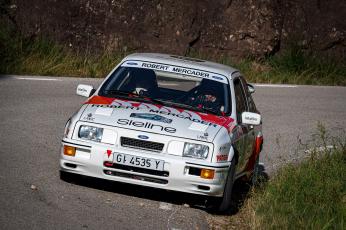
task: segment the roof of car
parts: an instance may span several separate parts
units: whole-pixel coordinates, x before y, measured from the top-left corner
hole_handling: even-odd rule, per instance
[[[221,74],[231,79],[232,73],[239,72],[238,70],[229,66],[224,65],[217,63],[198,59],[180,56],[174,55],[165,54],[157,53],[134,53],[124,58],[124,61],[130,61],[128,60],[137,61],[144,61],[169,65],[179,66],[187,68],[191,68]]]

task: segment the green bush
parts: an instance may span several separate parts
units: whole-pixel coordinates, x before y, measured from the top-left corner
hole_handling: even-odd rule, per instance
[[[266,184],[259,188],[254,190],[250,197],[247,201],[243,211],[250,221],[249,226],[254,229],[345,229],[346,211],[346,143],[345,139],[333,141],[337,147],[331,149],[326,147],[318,148],[314,148],[309,151],[310,155],[308,159],[299,164],[290,164],[280,169],[276,175]],[[322,142],[325,142],[322,137]]]

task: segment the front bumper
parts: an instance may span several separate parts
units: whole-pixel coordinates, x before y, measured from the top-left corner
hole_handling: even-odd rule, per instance
[[[64,139],[62,142],[60,165],[61,170],[66,172],[115,181],[145,186],[195,194],[219,197],[223,196],[224,187],[230,165],[230,162],[215,164],[200,161],[190,158],[185,158],[178,156],[150,152],[124,148],[116,148],[116,146],[112,146],[96,143],[91,146],[91,144],[75,140],[68,140]],[[113,162],[113,152],[142,156],[140,157],[152,158],[165,161],[164,168],[164,172],[159,173],[149,170],[143,170],[133,167],[124,167],[121,165],[104,166],[104,162]],[[211,169],[215,170],[215,175],[213,179],[205,179],[196,174],[201,169]],[[62,154],[64,145],[76,147],[76,155],[73,157]],[[109,154],[111,150],[112,154]]]

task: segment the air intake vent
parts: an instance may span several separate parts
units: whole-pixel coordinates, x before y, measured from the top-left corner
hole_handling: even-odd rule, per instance
[[[140,140],[132,138],[125,137],[121,137],[121,146],[126,147],[138,149],[148,150],[150,151],[161,152],[163,149],[164,145],[165,144],[156,142]]]

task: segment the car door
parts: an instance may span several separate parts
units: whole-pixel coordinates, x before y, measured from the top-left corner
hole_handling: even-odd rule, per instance
[[[246,140],[247,156],[250,158],[253,153],[253,150],[256,137],[256,133],[255,129],[253,125],[248,125],[249,130],[247,134]],[[240,77],[241,82],[244,90],[247,103],[248,107],[248,112],[259,113],[256,107],[251,94],[249,91],[247,83],[243,77]]]
[[[249,111],[249,106],[248,106],[246,90],[243,83],[241,77],[236,77],[233,82],[235,96],[236,110],[237,126],[235,130],[237,133],[238,138],[235,144],[238,152],[239,156],[238,160],[237,173],[243,172],[246,167],[247,162],[251,155],[254,141],[254,135],[253,126],[241,123],[241,116],[243,112]],[[246,88],[248,86],[245,84]]]

